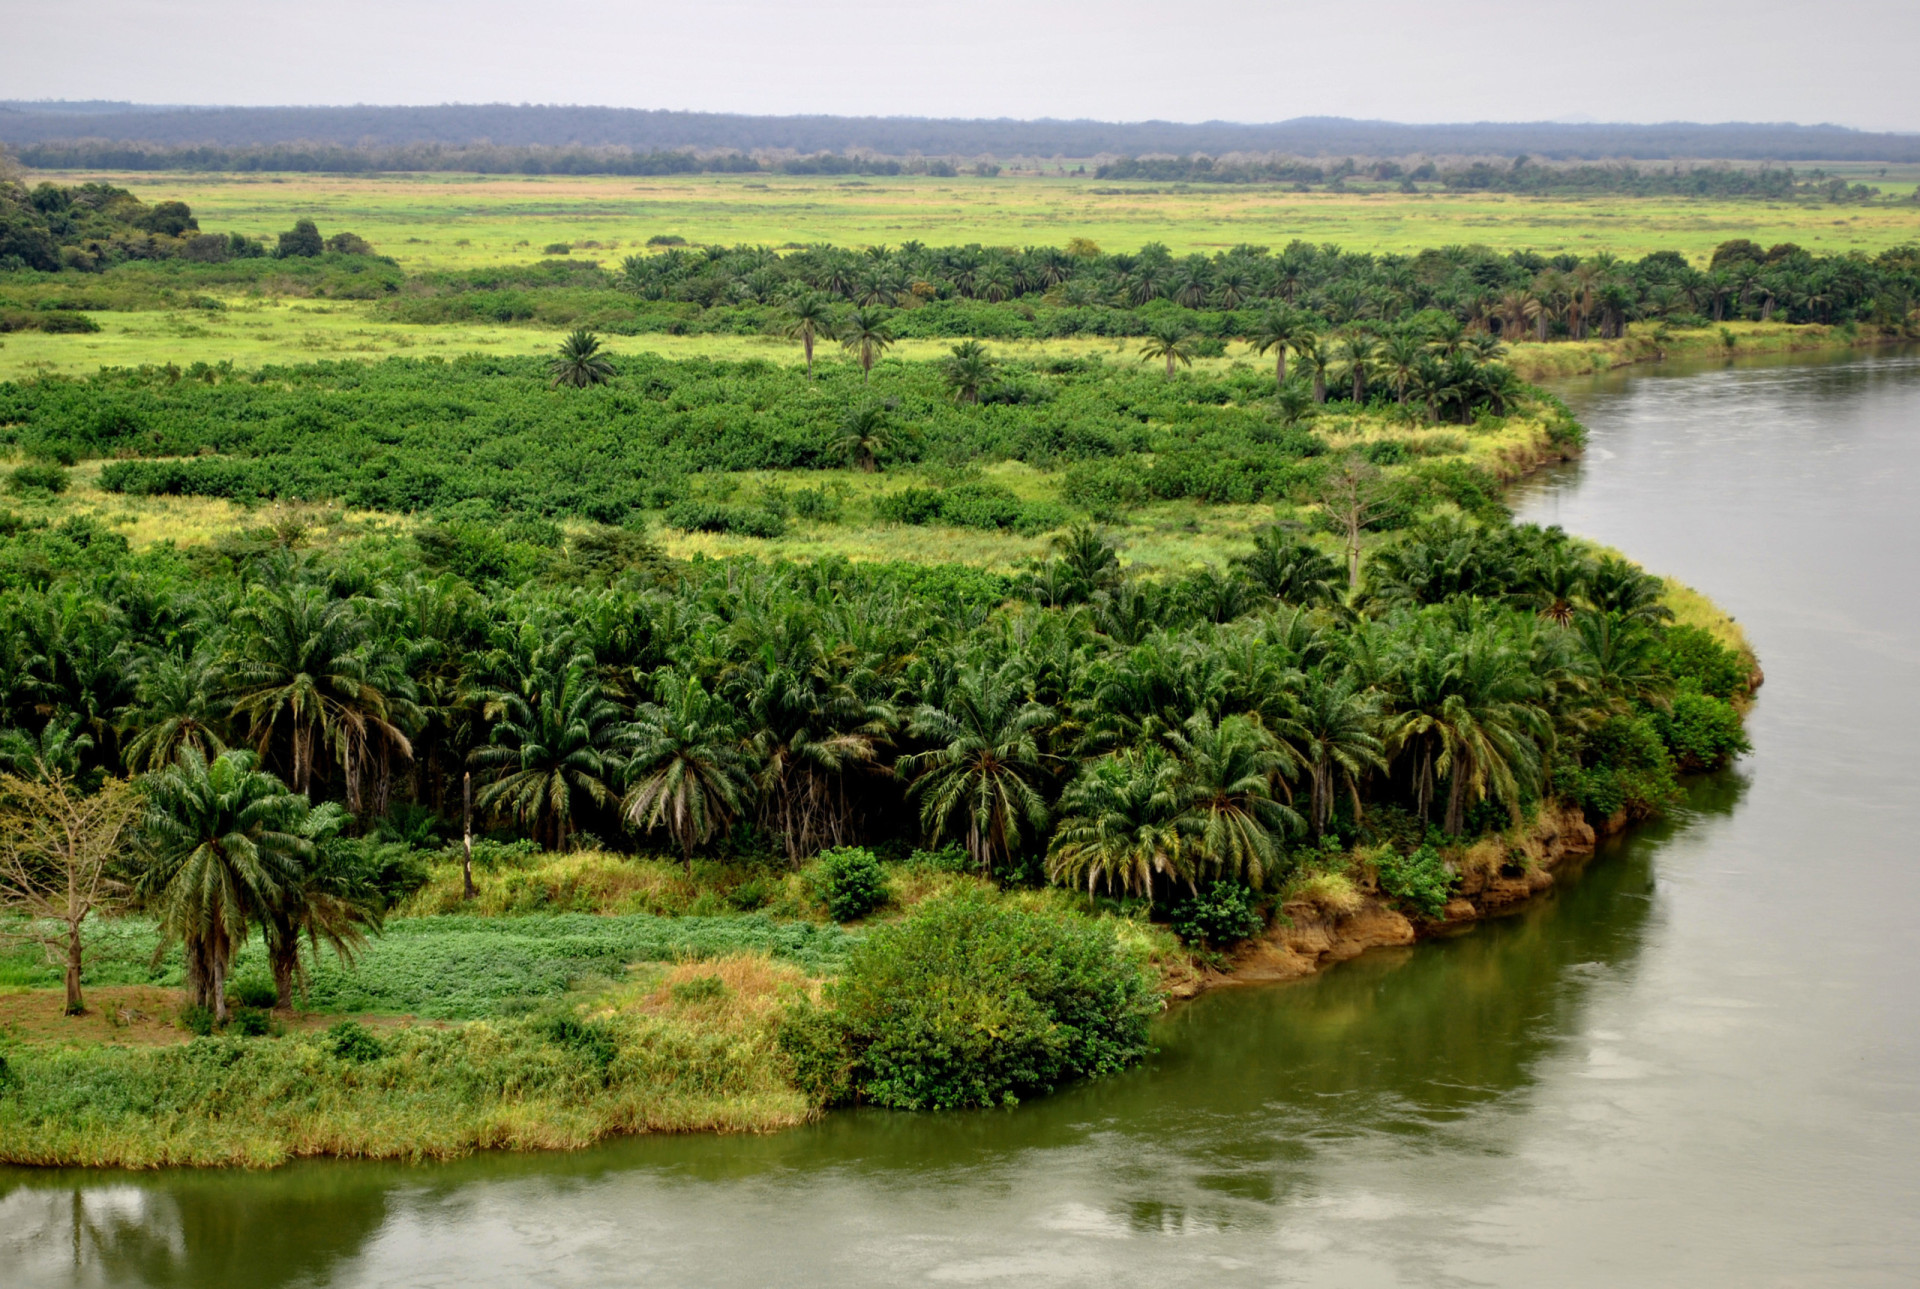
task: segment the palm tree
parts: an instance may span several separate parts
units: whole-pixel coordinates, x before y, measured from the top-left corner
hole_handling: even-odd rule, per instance
[[[605,383],[616,374],[610,360],[601,353],[601,342],[595,334],[585,329],[576,329],[564,339],[556,357],[549,362],[550,385],[555,388],[564,387],[584,388]]]
[[[1428,357],[1427,345],[1423,338],[1411,330],[1401,330],[1390,336],[1382,347],[1379,357],[1379,367],[1383,375],[1393,382],[1398,403],[1404,406],[1407,402],[1409,386]]]
[[[830,300],[816,292],[808,291],[796,297],[787,307],[785,319],[785,334],[790,339],[797,339],[802,343],[808,381],[813,379],[814,352],[816,340],[832,331],[834,310]]]
[[[839,337],[843,348],[855,355],[863,370],[863,384],[870,382],[871,369],[881,354],[893,344],[894,336],[883,311],[876,308],[857,308],[851,311],[841,326]]]
[[[1191,332],[1176,320],[1168,319],[1157,322],[1150,331],[1140,351],[1141,362],[1163,357],[1166,365],[1166,378],[1170,380],[1174,374],[1176,361],[1191,366],[1193,354]]]
[[[160,656],[139,667],[135,702],[123,712],[120,727],[123,735],[131,735],[122,752],[129,771],[155,771],[172,762],[181,747],[192,747],[204,757],[216,756],[227,749],[218,731],[221,724],[215,697],[216,671],[207,653],[198,652],[188,655]]]
[[[840,435],[835,444],[836,450],[844,457],[868,473],[878,471],[880,456],[890,448],[893,440],[884,405],[870,402],[848,410],[843,417]]]
[[[562,849],[576,814],[575,794],[597,805],[611,805],[615,795],[609,785],[619,770],[617,747],[622,735],[618,707],[606,698],[592,675],[593,658],[583,653],[560,658],[573,641],[564,638],[535,653],[527,670],[508,684],[483,691],[483,717],[491,722],[490,745],[475,749],[468,758],[474,765],[494,771],[494,779],[482,789],[477,800],[482,809],[504,811],[554,851]]]
[[[1097,888],[1151,896],[1157,878],[1193,883],[1192,855],[1188,837],[1179,825],[1179,766],[1157,744],[1116,753],[1085,764],[1062,795],[1059,808],[1062,816],[1049,848],[1048,871],[1053,880],[1072,885],[1085,884],[1090,894]]]
[[[910,733],[935,745],[928,751],[900,759],[900,772],[912,776],[909,795],[921,801],[921,825],[936,846],[949,828],[963,826],[967,851],[984,872],[990,872],[996,859],[1008,859],[1024,841],[1024,829],[1043,830],[1049,813],[1039,787],[1045,777],[1038,735],[1056,720],[1053,709],[1024,697],[1020,666],[1010,661],[992,672],[980,667],[962,668],[938,705],[922,704],[910,719]]]
[[[1087,594],[1113,586],[1120,578],[1119,547],[1099,530],[1087,524],[1077,524],[1052,538],[1052,544],[1066,570],[1084,587]]]
[[[1293,343],[1294,354],[1310,375],[1314,404],[1323,405],[1327,400],[1327,378],[1334,365],[1334,358],[1330,348],[1322,343],[1317,333],[1308,331]]]
[[[0,771],[34,782],[48,782],[62,778],[70,780],[80,777],[84,755],[95,746],[91,737],[79,731],[83,721],[78,714],[67,715],[57,711],[45,722],[37,738],[19,729],[0,730]]]
[[[966,340],[952,347],[950,356],[941,362],[942,375],[958,400],[967,403],[977,403],[981,391],[993,377],[994,363],[984,346],[973,340]]]
[[[303,799],[299,802],[296,833],[307,844],[298,876],[277,893],[262,920],[262,931],[276,987],[277,1006],[291,1009],[296,981],[304,978],[299,951],[303,937],[316,957],[323,939],[343,961],[351,962],[354,950],[364,942],[366,929],[378,930],[382,924],[380,894],[368,879],[357,853],[362,844],[339,836],[349,816],[334,802],[308,810]]]
[[[627,766],[629,785],[621,808],[628,825],[640,831],[664,828],[681,847],[688,875],[692,877],[691,852],[742,814],[752,789],[736,715],[722,703],[710,697],[698,681],[669,670],[661,675],[659,704],[644,704],[636,714]]]
[[[1216,879],[1227,877],[1258,888],[1279,860],[1281,844],[1289,834],[1305,830],[1298,814],[1274,795],[1296,764],[1286,748],[1253,718],[1233,714],[1216,721],[1199,712],[1166,737],[1180,768],[1176,790],[1180,809],[1174,825],[1186,835],[1196,868],[1204,864]]]
[[[1276,395],[1285,389],[1287,352],[1289,347],[1297,347],[1302,337],[1315,334],[1315,326],[1310,316],[1288,308],[1271,308],[1263,314],[1253,334],[1247,338],[1257,354],[1265,354],[1271,350],[1275,356],[1275,369]]]
[[[1317,670],[1306,672],[1282,732],[1308,767],[1311,786],[1309,817],[1316,842],[1322,836],[1331,817],[1338,779],[1343,779],[1352,799],[1356,820],[1360,812],[1359,780],[1369,769],[1385,769],[1381,740],[1374,733],[1378,720],[1378,699],[1361,689],[1353,675],[1329,677]]]
[[[1290,429],[1304,421],[1312,419],[1317,413],[1317,406],[1311,394],[1298,380],[1287,384],[1280,389],[1275,401],[1275,414],[1282,427]]]
[[[1378,352],[1378,343],[1372,336],[1363,331],[1354,330],[1340,338],[1339,357],[1346,367],[1350,376],[1352,401],[1357,405],[1364,404],[1367,379]]]
[[[343,775],[348,810],[360,812],[363,777],[370,766],[382,779],[375,797],[382,797],[385,769],[392,754],[411,757],[411,744],[395,720],[410,711],[406,681],[370,639],[367,622],[354,601],[333,598],[323,587],[296,585],[260,590],[235,616],[231,653],[222,671],[235,718],[247,721],[247,737],[264,757],[272,750],[289,772],[293,791],[307,795],[317,756],[329,750]]]
[[[258,770],[258,757],[244,750],[228,751],[210,763],[196,750],[187,746],[170,766],[144,780],[148,806],[145,823],[147,841],[135,891],[158,916],[163,937],[181,942],[185,950],[187,985],[190,1001],[213,1010],[217,1021],[228,1019],[225,984],[232,958],[253,923],[266,923],[276,906],[299,886],[311,843],[299,833],[307,812],[304,798],[288,792],[278,778]]]
[[[1250,581],[1268,594],[1289,605],[1316,606],[1337,603],[1341,596],[1342,573],[1336,562],[1310,542],[1275,525],[1261,529],[1254,534],[1254,550],[1249,554],[1235,557],[1231,563]]]

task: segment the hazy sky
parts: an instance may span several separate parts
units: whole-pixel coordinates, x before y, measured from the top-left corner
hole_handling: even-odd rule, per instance
[[[1270,121],[1308,114],[1424,121],[1559,119],[1832,122],[1874,129],[1920,131],[1920,0],[1744,0],[1615,0],[1607,4],[1561,0],[1223,0],[1147,3],[1142,0],[812,0],[88,0],[0,0],[0,98],[110,98],[167,104],[542,102],[753,112]]]

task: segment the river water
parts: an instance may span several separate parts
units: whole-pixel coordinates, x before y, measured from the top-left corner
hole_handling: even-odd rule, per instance
[[[0,1284],[222,1286],[995,1285],[1909,1285],[1920,1279],[1920,917],[1920,792],[1910,748],[1920,736],[1920,356],[1887,354],[1804,363],[1635,371],[1565,389],[1593,434],[1587,459],[1525,489],[1522,515],[1597,538],[1713,594],[1750,631],[1768,678],[1750,724],[1757,754],[1696,787],[1676,818],[1611,845],[1542,905],[1445,942],[1374,954],[1303,983],[1219,991],[1169,1013],[1145,1069],[1009,1112],[929,1116],[853,1112],[777,1137],[632,1139],[574,1155],[481,1157],[442,1167],[313,1163],[267,1173],[120,1174],[0,1170]]]

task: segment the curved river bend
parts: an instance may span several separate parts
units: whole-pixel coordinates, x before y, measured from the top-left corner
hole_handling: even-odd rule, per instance
[[[1603,540],[1714,595],[1748,628],[1769,676],[1751,723],[1758,754],[1697,788],[1679,818],[1616,844],[1544,905],[1448,942],[1370,956],[1296,985],[1219,991],[1169,1014],[1146,1069],[1017,1110],[936,1117],[853,1112],[774,1138],[639,1138],[568,1156],[491,1156],[437,1168],[315,1163],[273,1172],[140,1175],[0,1170],[0,1285],[228,1286],[815,1285],[1907,1285],[1920,1277],[1920,865],[1920,789],[1910,748],[1920,736],[1920,357],[1896,355],[1605,377],[1565,391],[1594,433],[1588,460],[1528,486],[1522,514]]]

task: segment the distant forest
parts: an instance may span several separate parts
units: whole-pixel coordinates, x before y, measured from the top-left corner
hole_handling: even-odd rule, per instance
[[[155,160],[179,148],[231,152],[299,145],[309,151],[487,145],[497,148],[613,149],[641,154],[730,152],[796,154],[864,152],[886,156],[1081,158],[1285,153],[1303,157],[1530,156],[1552,161],[1707,158],[1737,161],[1920,161],[1920,135],[1864,132],[1830,125],[1758,124],[1563,124],[1546,122],[1416,125],[1331,118],[1302,118],[1273,124],[925,119],[900,117],[763,116],[589,107],[488,105],[223,108],[0,101],[0,141],[14,147],[28,164],[48,144],[143,145],[138,151]]]

